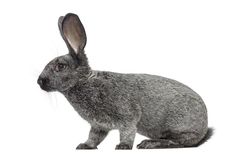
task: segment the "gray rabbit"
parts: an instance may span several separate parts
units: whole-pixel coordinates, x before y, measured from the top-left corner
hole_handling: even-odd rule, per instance
[[[207,109],[201,97],[190,88],[174,80],[159,76],[144,74],[124,74],[92,70],[89,65],[84,50],[87,38],[84,28],[78,16],[74,14],[70,13],[59,18],[58,23],[60,32],[69,50],[69,54],[57,57],[47,64],[37,81],[41,88],[47,92],[58,91],[62,93],[81,117],[90,123],[91,127],[88,139],[87,141],[78,145],[76,149],[97,149],[97,147],[104,139],[111,129],[118,129],[120,133],[120,143],[116,145],[116,149],[132,149],[136,132],[149,138],[136,145],[138,149],[176,148],[191,147],[198,146],[211,137],[212,133],[212,129],[208,128]]]

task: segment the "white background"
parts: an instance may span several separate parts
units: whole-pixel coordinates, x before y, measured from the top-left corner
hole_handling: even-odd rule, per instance
[[[88,41],[85,49],[89,59],[90,64],[93,69],[127,73],[130,72],[155,74],[175,79],[189,86],[201,95],[207,105],[209,118],[209,126],[215,127],[215,133],[211,140],[198,148],[153,150],[144,150],[122,151],[122,153],[135,154],[149,153],[154,154],[185,154],[234,153],[235,107],[234,97],[235,79],[234,67],[235,63],[235,5],[234,1],[223,0],[219,1],[197,0],[160,1],[152,0],[95,0],[53,1],[45,0],[35,1],[25,0],[17,1],[8,0],[0,2],[0,49],[1,55],[0,65],[1,69],[0,84],[0,154],[78,154],[82,153],[87,154],[121,153],[113,150],[119,139],[118,131],[112,131],[96,151],[76,151],[75,149],[78,144],[85,141],[88,135],[89,125],[86,121],[82,120],[62,95],[57,93],[46,93],[39,88],[36,82],[38,76],[46,64],[53,58],[67,53],[66,47],[60,36],[57,26],[57,18],[69,12],[78,14],[84,25],[87,32]],[[135,147],[144,137],[137,134],[135,142]]]

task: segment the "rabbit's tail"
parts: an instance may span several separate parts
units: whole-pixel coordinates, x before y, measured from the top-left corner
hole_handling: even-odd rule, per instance
[[[198,143],[197,142],[196,146],[199,146],[204,143],[211,138],[214,133],[214,129],[212,128],[208,128],[207,132],[203,139]]]

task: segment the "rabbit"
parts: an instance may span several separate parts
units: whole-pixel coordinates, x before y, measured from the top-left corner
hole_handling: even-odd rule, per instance
[[[50,92],[57,91],[62,93],[78,114],[89,123],[91,127],[87,141],[78,145],[76,149],[97,149],[97,147],[105,138],[111,130],[118,129],[120,133],[120,142],[114,149],[132,149],[136,133],[138,133],[149,138],[136,145],[138,149],[180,148],[189,147],[195,147],[210,139],[213,129],[208,127],[208,122],[207,109],[201,97],[189,87],[181,83],[171,79],[159,76],[146,74],[125,74],[103,71],[92,70],[89,65],[84,49],[87,41],[85,30],[78,16],[72,13],[69,13],[59,18],[58,23],[60,33],[68,48],[68,54],[61,56],[55,58],[48,63],[38,78],[37,82],[44,91]]]

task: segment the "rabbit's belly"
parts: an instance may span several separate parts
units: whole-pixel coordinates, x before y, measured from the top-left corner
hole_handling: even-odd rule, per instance
[[[140,114],[140,109],[136,110],[138,109],[133,110],[136,112],[127,113],[123,112],[123,113],[116,111],[114,110],[116,109],[106,109],[98,107],[93,106],[85,107],[80,105],[82,104],[72,104],[73,107],[78,114],[84,119],[92,125],[99,126],[109,129],[119,129],[119,128],[134,122],[136,122],[139,120]]]

